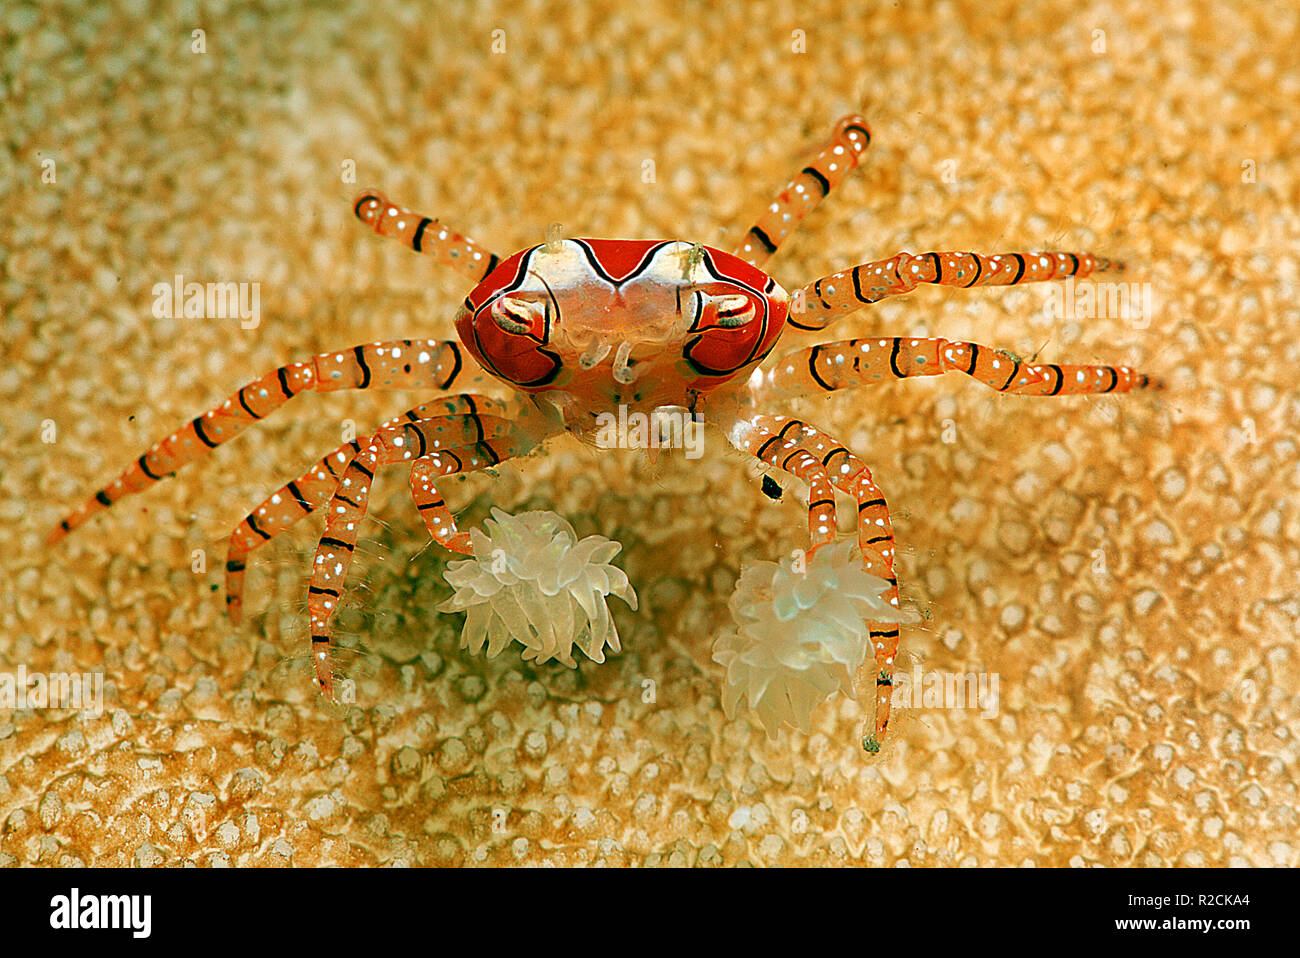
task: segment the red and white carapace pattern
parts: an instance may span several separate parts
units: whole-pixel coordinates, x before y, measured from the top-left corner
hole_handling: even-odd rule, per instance
[[[441,262],[475,283],[454,320],[458,341],[423,339],[368,343],[317,355],[264,374],[142,453],[123,473],[63,519],[50,537],[55,542],[99,511],[173,473],[303,392],[348,389],[412,390],[447,394],[406,411],[363,439],[345,443],[263,501],[232,533],[227,564],[227,607],[233,620],[241,617],[244,569],[249,553],[316,509],[325,509],[325,527],[315,554],[308,601],[316,678],[325,695],[332,695],[331,620],[339,604],[375,473],[383,465],[407,463],[414,502],[432,538],[454,552],[473,553],[436,485],[445,476],[486,468],[526,453],[563,430],[588,438],[598,417],[624,406],[632,410],[685,409],[714,424],[733,446],[807,483],[809,536],[814,550],[836,539],[835,489],[854,498],[864,569],[891,583],[890,602],[898,604],[894,543],[886,498],[865,464],[834,436],[802,421],[766,412],[780,400],[896,379],[959,372],[996,391],[1034,396],[1127,391],[1160,384],[1127,367],[1026,362],[1001,349],[939,338],[873,337],[812,345],[767,361],[787,325],[806,332],[820,330],[847,313],[922,285],[1003,286],[1121,270],[1123,265],[1083,253],[1045,252],[986,255],[960,252],[903,253],[834,273],[789,294],[761,268],[807,214],[858,164],[871,136],[861,116],[842,118],[825,147],[780,191],[734,253],[676,240],[554,239],[502,259],[473,241],[370,190],[353,207],[365,225]],[[863,747],[877,752],[887,730],[899,626],[874,622],[870,630],[876,677],[874,717]],[[514,389],[510,401],[458,390],[482,370]]]

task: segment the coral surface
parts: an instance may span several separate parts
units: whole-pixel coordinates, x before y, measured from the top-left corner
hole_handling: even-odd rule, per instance
[[[104,675],[103,715],[0,708],[0,864],[399,864],[1300,865],[1300,599],[1300,386],[1300,158],[1295,3],[1186,0],[951,0],[942,3],[628,4],[558,0],[492,7],[455,3],[259,4],[119,1],[59,4],[0,3],[5,120],[0,150],[0,404],[0,671],[94,670]],[[862,164],[770,264],[784,286],[901,250],[1084,249],[1123,259],[1155,307],[1141,318],[1046,308],[1047,289],[919,290],[844,318],[826,338],[941,334],[1055,360],[1126,362],[1169,381],[1161,396],[1030,399],[995,395],[962,375],[893,383],[801,403],[791,411],[831,430],[868,463],[893,507],[901,588],[929,619],[903,631],[901,669],[1000,673],[1001,711],[904,709],[874,762],[861,749],[862,705],[839,697],[775,745],[746,717],[724,718],[710,646],[725,629],[741,564],[808,547],[798,484],[777,503],[708,430],[701,459],[648,467],[637,454],[556,441],[540,455],[443,489],[469,529],[493,506],[560,513],[581,534],[615,538],[641,608],[611,602],[624,651],[572,669],[462,651],[458,617],[440,614],[447,558],[428,542],[400,470],[380,473],[356,562],[359,598],[337,616],[358,701],[340,712],[313,690],[302,595],[318,528],[310,518],[250,562],[247,625],[231,628],[220,593],[226,537],[252,506],[341,441],[425,399],[391,392],[303,396],[206,460],[85,526],[53,552],[41,543],[52,522],[154,441],[258,374],[320,351],[404,336],[449,336],[466,284],[358,225],[349,202],[368,183],[504,254],[543,241],[552,222],[571,236],[679,238],[730,247],[842,114],[867,116],[874,140]],[[153,316],[154,284],[260,282],[261,323]]]

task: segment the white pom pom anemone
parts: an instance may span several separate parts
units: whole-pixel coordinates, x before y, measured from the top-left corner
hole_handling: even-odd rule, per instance
[[[439,612],[467,612],[460,646],[476,653],[487,643],[487,657],[495,657],[513,639],[524,645],[523,659],[543,663],[553,659],[575,669],[574,647],[597,663],[603,662],[605,647],[616,653],[622,647],[606,601],[608,594],[621,598],[635,611],[638,599],[624,572],[608,563],[622,549],[619,543],[595,534],[579,541],[574,528],[554,512],[534,511],[513,516],[495,507],[483,528],[469,530],[475,557],[449,563],[445,577],[456,593],[439,607]]]
[[[722,700],[726,716],[733,719],[740,707],[751,708],[771,739],[783,724],[807,733],[813,709],[838,690],[855,699],[854,676],[871,651],[867,623],[905,621],[899,610],[884,597],[889,584],[863,570],[861,555],[853,539],[820,548],[807,562],[806,571],[796,572],[791,557],[776,563],[762,561],[744,566],[730,604],[738,629],[720,636],[714,644],[713,660],[726,668]]]

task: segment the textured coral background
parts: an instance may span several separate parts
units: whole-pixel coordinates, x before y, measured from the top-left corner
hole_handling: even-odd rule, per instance
[[[56,9],[14,0],[0,12],[4,85],[0,520],[0,669],[103,669],[110,693],[104,716],[0,710],[0,864],[980,864],[1297,864],[1297,595],[1297,274],[1300,74],[1295,5],[1120,2],[778,3],[751,9],[694,2],[473,4],[92,3]],[[540,240],[553,221],[571,235],[688,238],[725,246],[846,111],[864,111],[876,135],[866,162],[771,265],[787,287],[896,250],[1082,248],[1126,259],[1155,295],[1153,322],[1044,318],[1044,290],[919,291],[840,321],[827,340],[875,332],[963,337],[1057,360],[1128,362],[1169,380],[1163,395],[1039,400],[998,396],[961,377],[890,384],[797,406],[868,460],[894,506],[905,596],[927,619],[905,633],[905,667],[998,672],[1001,715],[910,710],[876,762],[858,748],[863,713],[851,701],[822,708],[814,732],[770,743],[745,720],[724,721],[709,651],[743,560],[774,559],[806,542],[796,487],[776,504],[716,435],[702,461],[657,463],[560,442],[546,454],[446,489],[476,523],[489,506],[556,509],[580,530],[617,537],[643,607],[618,613],[626,651],[599,666],[525,668],[512,650],[489,663],[458,651],[458,620],[433,611],[448,591],[397,472],[384,476],[361,564],[367,588],[341,617],[360,704],[347,710],[323,706],[310,685],[302,604],[313,522],[259,552],[250,567],[252,622],[237,630],[225,620],[219,585],[227,531],[266,493],[336,442],[347,418],[365,426],[415,403],[408,395],[310,395],[150,493],[124,502],[53,551],[41,544],[48,527],[146,446],[262,371],[320,350],[396,336],[446,336],[466,283],[357,225],[348,201],[365,184],[455,224],[502,254]],[[190,281],[260,281],[262,324],[153,318],[151,286],[180,272]],[[193,29],[206,30],[206,53],[190,52]]]

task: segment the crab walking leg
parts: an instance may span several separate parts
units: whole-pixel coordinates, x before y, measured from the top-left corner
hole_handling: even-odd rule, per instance
[[[820,345],[785,355],[769,370],[754,373],[750,385],[757,402],[797,397],[894,379],[939,375],[956,370],[997,391],[1023,395],[1048,396],[1090,393],[1124,393],[1143,388],[1164,388],[1162,383],[1126,366],[1027,363],[1007,352],[974,343],[936,338],[893,337],[855,339]]]
[[[1051,281],[1124,270],[1124,264],[1084,253],[1056,252],[1007,253],[989,256],[966,252],[930,252],[914,255],[903,251],[888,259],[859,265],[816,280],[793,293],[790,323],[801,330],[821,330],[838,318],[889,296],[905,294],[924,284],[966,288],[977,286],[1010,286],[1025,282]]]
[[[836,511],[832,481],[823,463],[799,445],[799,422],[781,417],[758,416],[738,423],[730,432],[729,439],[735,447],[806,482],[809,487],[808,521],[811,553],[835,540],[837,532]]]
[[[517,435],[507,438],[485,439],[463,446],[430,452],[435,437],[425,434],[424,423],[408,423],[382,430],[361,443],[362,447],[343,472],[342,479],[327,508],[325,529],[315,554],[308,592],[308,607],[313,655],[318,684],[327,697],[332,697],[333,685],[329,656],[330,646],[330,620],[337,609],[368,502],[368,498],[375,471],[382,465],[414,460],[410,481],[417,489],[417,504],[433,537],[451,550],[472,555],[468,534],[458,532],[450,512],[428,479],[429,474],[444,476],[486,468],[530,450],[537,442]]]
[[[857,166],[872,137],[865,121],[860,115],[849,115],[839,121],[828,144],[781,191],[758,220],[747,232],[735,255],[760,268],[798,226],[801,221]]]
[[[476,283],[485,278],[500,262],[500,258],[471,239],[451,230],[437,220],[394,205],[381,193],[368,189],[358,196],[352,208],[360,220],[373,228],[377,234],[395,239],[419,253],[425,253],[444,265],[449,266]]]
[[[226,565],[226,599],[228,616],[237,624],[242,617],[242,593],[248,555],[330,500],[338,487],[342,472],[361,449],[361,444],[355,440],[342,445],[319,461],[304,475],[275,491],[234,529],[230,537]],[[463,394],[419,406],[385,423],[382,428],[387,429],[407,421],[420,423],[424,435],[437,437],[432,440],[433,447],[454,447],[505,434],[513,425],[502,416],[509,414],[509,405],[487,397]]]
[[[890,517],[885,497],[866,465],[837,440],[808,423],[779,416],[756,419],[756,424],[779,428],[787,443],[792,443],[823,466],[835,487],[856,499],[858,512],[858,540],[866,571],[881,578],[890,585],[885,597],[896,609],[899,604],[899,592],[894,568],[895,548]],[[899,625],[888,622],[870,622],[868,631],[876,667],[874,728],[871,735],[864,737],[864,749],[877,753],[886,733],[890,717],[893,670],[900,638]]]
[[[101,489],[61,521],[46,541],[53,544],[94,515],[131,493],[139,492],[239,434],[251,424],[266,417],[300,392],[325,392],[344,389],[449,389],[464,373],[463,349],[457,342],[432,340],[402,340],[358,345],[347,351],[321,353],[307,360],[283,366],[242,387],[219,406],[199,416],[147,450],[113,482]]]

